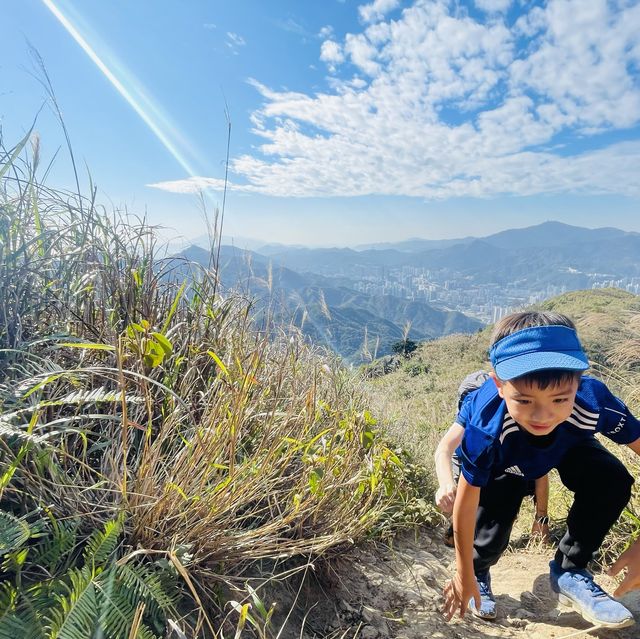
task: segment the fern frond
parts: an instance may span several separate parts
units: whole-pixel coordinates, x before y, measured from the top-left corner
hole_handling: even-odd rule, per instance
[[[79,522],[74,520],[68,521],[58,521],[49,513],[50,533],[43,538],[32,550],[32,556],[31,560],[33,563],[43,567],[51,574],[57,572],[63,560],[67,558],[76,545],[77,541],[77,530],[79,526]]]
[[[86,567],[81,570],[75,569],[70,570],[68,574],[71,584],[67,597],[56,596],[58,606],[52,609],[49,614],[50,628],[48,639],[86,639],[93,636],[98,614],[94,572]]]
[[[29,621],[13,613],[1,617],[0,622],[0,639],[15,639],[19,637],[21,638],[29,636]]]
[[[100,566],[104,565],[115,550],[117,546],[119,537],[123,529],[124,519],[122,514],[115,519],[106,522],[103,530],[98,530],[93,532],[86,544],[83,555],[85,565]]]
[[[45,630],[41,621],[27,597],[21,597],[16,610],[0,618],[0,639],[45,639],[46,635]]]
[[[0,583],[0,617],[4,617],[15,609],[15,605],[18,597],[18,590],[13,584],[8,581],[4,581]]]
[[[129,590],[137,600],[143,600],[147,605],[147,610],[161,610],[166,616],[175,613],[175,606],[178,596],[178,592],[175,581],[165,570],[160,573],[147,565],[143,564],[128,563],[117,567],[117,577],[124,589]],[[168,582],[170,578],[172,583]]]
[[[136,614],[136,610],[141,600],[134,597],[129,589],[123,588],[116,578],[117,571],[114,566],[102,575],[101,586],[98,592],[98,599],[100,612],[99,627],[109,639],[129,639],[132,625]],[[156,637],[146,625],[141,624],[136,635],[137,639],[156,639]]]
[[[10,513],[0,510],[0,556],[18,549],[29,539],[31,532],[29,525],[23,520],[19,519]]]

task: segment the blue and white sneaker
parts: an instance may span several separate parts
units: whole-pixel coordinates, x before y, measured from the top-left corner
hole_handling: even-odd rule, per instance
[[[595,625],[610,628],[622,628],[632,625],[636,622],[631,612],[623,605],[611,597],[593,581],[593,577],[587,570],[565,570],[553,559],[550,563],[550,578],[552,590],[558,594],[559,602],[574,609],[584,618]]]
[[[479,609],[476,608],[474,599],[472,598],[469,603],[469,608],[474,616],[487,620],[494,620],[496,617],[496,605],[494,596],[491,589],[491,579],[489,570],[476,574],[476,580],[479,588],[481,604]]]

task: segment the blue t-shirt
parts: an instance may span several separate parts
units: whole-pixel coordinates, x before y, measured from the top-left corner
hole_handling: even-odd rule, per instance
[[[604,383],[594,378],[585,376],[581,380],[571,416],[548,435],[538,436],[528,433],[517,424],[507,411],[505,401],[499,397],[494,381],[488,380],[478,390],[468,393],[455,421],[466,429],[463,438],[455,453],[460,457],[462,474],[470,484],[478,487],[485,486],[493,478],[506,473],[520,476],[524,479],[536,479],[543,476],[558,465],[567,451],[577,445],[594,439],[595,433],[601,433],[618,444],[629,444],[640,437],[640,421],[634,417],[624,403],[612,394]]]

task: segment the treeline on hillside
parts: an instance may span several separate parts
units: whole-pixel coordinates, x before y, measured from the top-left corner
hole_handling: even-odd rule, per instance
[[[0,589],[0,637],[162,637],[172,628],[189,636],[268,635],[274,612],[262,603],[261,570],[292,575],[289,558],[316,559],[335,549],[388,529],[404,518],[413,500],[404,458],[381,438],[362,391],[332,357],[309,346],[297,331],[268,327],[259,331],[251,321],[251,302],[221,290],[214,269],[197,268],[197,276],[186,283],[167,276],[167,263],[157,259],[155,235],[143,220],[102,211],[92,196],[57,191],[40,182],[37,148],[28,154],[29,135],[13,149],[0,149],[0,551],[3,573]]]

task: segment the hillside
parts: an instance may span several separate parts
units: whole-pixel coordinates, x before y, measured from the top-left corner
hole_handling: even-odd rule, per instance
[[[413,597],[396,616],[407,620],[407,637],[432,635],[450,639],[457,637],[504,637],[541,638],[589,636],[629,638],[637,636],[637,626],[615,632],[593,628],[578,615],[559,606],[549,587],[548,562],[554,551],[538,541],[532,543],[529,536],[533,510],[530,500],[525,500],[511,537],[511,546],[492,571],[494,590],[501,611],[497,622],[482,623],[472,618],[446,625],[434,609],[433,601],[438,599],[443,584],[453,569],[453,553],[444,547],[437,532],[429,531],[394,547],[394,552],[403,556],[404,565],[411,566],[411,571],[403,572],[398,566],[391,579],[384,579],[376,597],[384,602],[402,589]],[[487,328],[472,336],[454,335],[422,344],[413,357],[404,361],[397,371],[366,382],[377,408],[394,437],[413,452],[419,462],[432,469],[435,446],[454,418],[457,386],[464,375],[478,368],[487,366],[486,355],[491,329]],[[592,363],[590,374],[602,377],[615,392],[625,400],[637,415],[640,410],[640,297],[615,289],[568,292],[535,307],[565,313],[574,320]],[[601,572],[639,533],[637,514],[640,504],[637,486],[628,508],[608,535],[592,568],[596,574],[596,581],[611,592],[614,581]],[[553,470],[550,476],[550,497],[551,535],[553,544],[562,537],[571,496]],[[619,456],[637,478],[640,467],[637,458],[627,450],[602,438],[603,443]],[[637,616],[640,611],[640,597],[637,592],[624,596],[623,601]],[[376,574],[375,564],[381,559],[370,560],[369,572]]]
[[[392,295],[371,295],[349,288],[349,281],[334,277],[328,278],[316,273],[301,273],[281,265],[275,264],[266,256],[233,247],[223,246],[220,253],[220,275],[222,283],[226,288],[244,291],[254,299],[257,312],[270,315],[278,323],[295,325],[316,344],[330,349],[349,361],[362,362],[367,350],[374,356],[389,353],[394,342],[402,339],[409,323],[408,337],[417,341],[427,340],[454,333],[470,333],[482,328],[482,322],[456,311],[437,309],[423,301],[406,300]],[[182,258],[203,266],[209,266],[210,252],[193,245],[175,257],[176,261]],[[189,267],[178,261],[173,271],[183,277]],[[336,249],[331,256],[345,253],[356,253]],[[302,254],[308,253],[309,249],[295,249]]]

